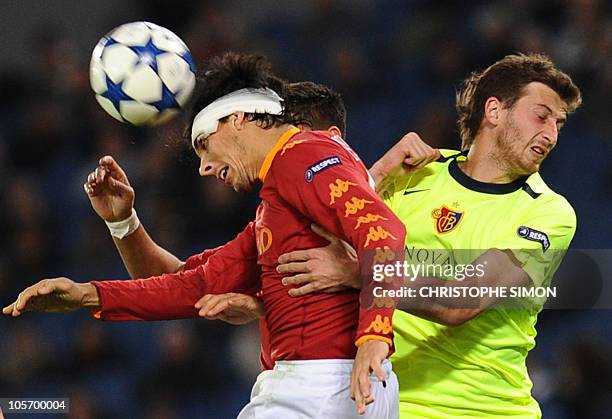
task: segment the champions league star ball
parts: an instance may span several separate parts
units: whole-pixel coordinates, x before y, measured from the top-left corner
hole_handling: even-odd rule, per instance
[[[169,30],[149,22],[135,22],[122,25],[112,30],[100,40],[93,51],[90,66],[90,81],[97,100],[104,110],[119,121],[139,126],[146,125],[156,125],[166,121],[179,112],[188,100],[194,89],[195,83],[195,68],[190,51],[182,40]]]

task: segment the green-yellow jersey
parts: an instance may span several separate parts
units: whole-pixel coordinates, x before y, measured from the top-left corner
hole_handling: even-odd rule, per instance
[[[417,258],[419,262],[435,263],[440,254],[449,255],[453,263],[470,263],[487,249],[510,249],[536,286],[548,286],[575,232],[576,220],[574,211],[565,198],[551,190],[537,173],[508,184],[488,184],[471,179],[461,171],[457,162],[467,158],[457,151],[443,150],[441,159],[403,178],[395,180],[384,195],[387,203],[407,227],[406,248],[408,257]],[[457,326],[446,326],[397,310],[393,318],[396,351],[391,359],[400,384],[400,412],[402,418],[506,417],[527,418],[541,417],[539,406],[531,394],[532,385],[526,366],[526,355],[535,345],[535,322],[545,300],[538,300],[522,308],[502,306],[486,310],[471,320]]]

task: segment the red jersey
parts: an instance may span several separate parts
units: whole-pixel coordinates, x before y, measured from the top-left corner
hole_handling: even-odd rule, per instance
[[[396,249],[397,260],[402,260],[405,229],[402,223],[380,199],[372,189],[368,172],[350,148],[338,138],[332,138],[329,132],[301,132],[292,128],[283,135],[264,161],[260,174],[263,185],[260,194],[263,202],[258,209],[255,227],[258,269],[253,268],[252,253],[252,231],[249,227],[234,240],[210,253],[205,263],[185,272],[164,275],[143,280],[96,282],[101,298],[100,318],[114,320],[131,318],[136,319],[178,318],[197,316],[193,304],[203,295],[209,293],[240,292],[254,294],[261,289],[263,302],[267,312],[266,323],[270,333],[270,354],[272,360],[329,359],[349,359],[355,356],[355,345],[371,338],[384,340],[392,345],[391,319],[393,308],[383,306],[359,307],[359,291],[350,290],[338,293],[318,293],[296,298],[288,296],[288,288],[281,284],[282,275],[276,272],[279,256],[286,252],[326,245],[325,240],[314,234],[310,226],[314,221],[357,248],[360,261],[368,259],[378,250]]]
[[[274,363],[271,357],[270,351],[269,334],[265,320],[265,318],[259,319],[259,328],[261,345],[260,356],[260,365],[262,370],[269,370],[274,367]],[[201,253],[191,256],[185,261],[184,270],[188,270],[195,269],[197,266],[205,264],[211,256],[224,246],[220,246],[214,249],[206,249]],[[255,237],[255,222],[250,222],[247,226],[243,233],[252,239],[250,242],[252,245],[250,249],[245,247],[241,251],[249,253],[247,260],[253,260],[257,258],[257,251]],[[258,273],[258,278],[260,270],[258,266],[253,266],[253,269],[256,269]]]

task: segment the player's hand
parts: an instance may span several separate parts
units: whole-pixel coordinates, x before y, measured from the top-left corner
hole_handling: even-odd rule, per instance
[[[380,158],[371,168],[370,172],[376,183],[378,192],[383,189],[381,185],[385,178],[399,176],[421,168],[440,157],[440,151],[431,147],[422,140],[418,134],[411,132],[406,135]]]
[[[265,310],[262,301],[255,297],[248,295],[236,293],[228,293],[224,294],[209,294],[205,295],[195,304],[195,308],[199,310],[199,316],[210,320],[221,320],[231,324],[239,325],[248,323],[265,316]]]
[[[99,298],[96,288],[91,284],[82,284],[76,283],[68,278],[62,277],[51,279],[45,279],[27,288],[19,294],[15,302],[3,308],[3,314],[18,317],[24,312],[30,311],[43,312],[68,312],[77,310],[84,307],[88,307],[93,308],[99,306]]]
[[[106,221],[111,222],[121,221],[129,217],[134,206],[135,194],[134,190],[130,185],[127,176],[123,170],[111,156],[104,156],[99,161],[99,166],[92,172],[88,176],[86,183],[83,185],[86,192],[94,209],[99,216]]]
[[[341,240],[320,226],[313,224],[312,229],[316,234],[328,240],[330,244],[324,247],[290,252],[279,256],[277,271],[283,274],[291,274],[282,280],[283,285],[302,285],[298,288],[289,289],[289,295],[295,297],[314,292],[336,292],[352,288],[360,288],[361,284],[357,256],[355,250],[347,243]]]
[[[364,342],[359,346],[355,359],[352,371],[351,380],[351,398],[355,401],[360,416],[365,413],[367,405],[375,401],[371,393],[370,373],[373,372],[380,381],[384,382],[386,378],[382,363],[387,357],[389,350],[389,345],[383,341],[371,339]]]

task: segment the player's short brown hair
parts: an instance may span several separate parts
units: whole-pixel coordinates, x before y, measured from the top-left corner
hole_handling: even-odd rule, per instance
[[[478,132],[484,116],[484,105],[488,98],[495,97],[499,99],[506,108],[511,108],[524,93],[524,87],[531,82],[540,82],[554,90],[566,104],[568,113],[575,111],[580,105],[582,101],[580,91],[567,74],[556,68],[550,58],[541,54],[515,54],[509,55],[498,61],[481,72],[473,72],[463,83],[462,89],[456,93],[456,107],[458,114],[458,125],[462,142],[462,151],[470,148]]]
[[[346,134],[346,109],[341,95],[332,89],[324,85],[308,81],[303,82],[289,83],[285,83],[281,95],[284,100],[284,104],[287,122],[294,125],[305,125],[314,130],[326,130],[331,126],[337,126],[340,130],[343,136]]]

